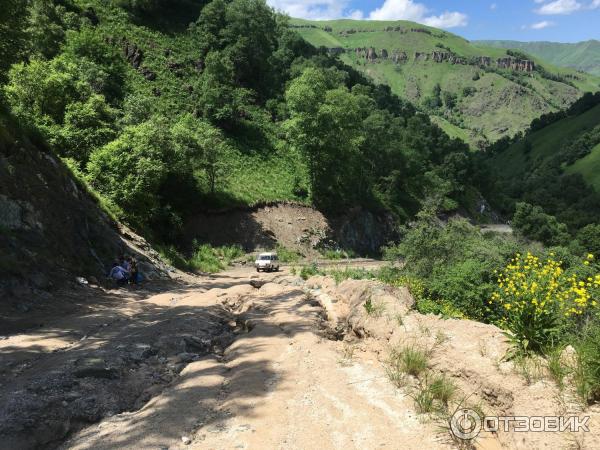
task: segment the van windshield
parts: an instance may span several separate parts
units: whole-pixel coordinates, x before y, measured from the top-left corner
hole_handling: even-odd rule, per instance
[[[271,258],[271,256],[269,255],[262,255],[261,257],[260,255],[260,260],[270,260]]]

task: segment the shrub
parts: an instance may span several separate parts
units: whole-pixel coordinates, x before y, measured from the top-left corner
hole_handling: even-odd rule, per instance
[[[545,213],[541,207],[522,202],[516,204],[516,210],[513,219],[512,224],[515,230],[519,231],[522,235],[530,239],[535,240],[547,245],[562,245],[570,240],[566,225],[559,223],[555,217]]]
[[[528,252],[526,256],[517,254],[497,278],[498,285],[489,302],[494,307],[498,307],[499,324],[511,332],[510,338],[519,350],[538,352],[558,341],[568,320],[574,322],[596,306],[597,291],[600,284],[600,275],[586,277],[582,274],[590,275],[590,264],[594,257],[590,254],[580,267],[576,267],[567,272],[561,266],[561,262],[554,260],[552,255],[544,261]]]
[[[276,249],[277,254],[280,262],[285,263],[295,263],[299,261],[302,256],[299,252],[289,249],[279,244]]]
[[[319,274],[320,272],[316,264],[312,263],[313,264],[302,266],[299,275],[302,279],[306,280],[311,277]]]
[[[241,247],[236,245],[226,246],[213,248],[210,244],[196,245],[196,249],[189,262],[189,265],[192,270],[196,270],[208,273],[215,273],[220,271],[232,263],[232,261],[244,255],[243,251]]]

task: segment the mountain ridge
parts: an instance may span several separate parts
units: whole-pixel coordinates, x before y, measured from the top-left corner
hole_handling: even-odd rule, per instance
[[[344,62],[370,76],[375,82],[389,85],[394,93],[420,106],[450,135],[467,141],[474,147],[484,148],[489,142],[524,131],[532,120],[542,114],[565,109],[585,92],[598,90],[600,80],[593,75],[583,74],[572,69],[558,68],[539,58],[510,50],[474,45],[464,38],[446,31],[406,21],[365,21],[355,20],[311,21],[293,18],[289,24],[312,45],[326,48]]]

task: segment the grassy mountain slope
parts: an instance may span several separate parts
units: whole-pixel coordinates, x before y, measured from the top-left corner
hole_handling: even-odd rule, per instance
[[[504,49],[477,46],[462,38],[448,32],[406,21],[382,22],[343,20],[314,22],[295,19],[291,23],[302,36],[315,46],[324,46],[339,54],[340,59],[367,74],[377,82],[388,84],[395,93],[421,106],[433,116],[440,117],[436,121],[450,135],[465,138],[474,145],[483,141],[494,141],[504,136],[512,135],[527,128],[533,118],[545,113],[565,108],[586,91],[597,91],[600,85],[598,78],[569,69],[557,68],[536,58],[531,58],[538,67],[533,71],[497,69],[497,59],[510,57]],[[433,62],[431,52],[439,52],[462,59],[465,63]],[[378,57],[372,61],[356,53],[354,49],[373,47]],[[407,59],[398,63],[392,61],[395,51]],[[488,67],[482,66],[481,57],[489,57]],[[441,96],[434,93],[437,85],[441,88]],[[388,58],[382,58],[382,49],[387,50]],[[524,55],[515,55],[516,59],[530,58]]]
[[[521,201],[540,206],[548,213],[557,217],[559,221],[568,225],[571,230],[577,230],[589,224],[597,223],[600,212],[600,97],[596,94],[585,108],[578,111],[574,108],[555,117],[546,116],[542,123],[532,124],[532,129],[522,138],[512,142],[506,142],[501,146],[494,146],[480,156],[483,160],[487,160],[488,180],[494,180],[489,186],[483,189],[488,197],[508,216],[512,214],[516,202]],[[576,106],[583,104],[579,101]]]
[[[568,143],[572,142],[583,133],[592,129],[600,124],[600,104],[580,115],[563,119],[529,135],[526,139],[516,142],[495,158],[498,170],[507,178],[517,178],[532,169],[532,162],[538,165],[560,153]],[[531,143],[531,150],[526,152],[527,142]],[[600,171],[595,176],[600,178]],[[571,168],[571,172],[578,172]]]
[[[571,166],[566,169],[566,173],[577,173],[581,174],[586,182],[598,192],[600,192],[600,144],[597,144],[588,155],[578,160]]]
[[[538,42],[525,42],[506,40],[484,40],[482,41],[476,41],[475,44],[490,47],[509,49],[518,49],[540,58],[559,67],[568,67],[600,76],[600,41],[596,40],[592,40],[576,43],[561,43],[540,41]]]

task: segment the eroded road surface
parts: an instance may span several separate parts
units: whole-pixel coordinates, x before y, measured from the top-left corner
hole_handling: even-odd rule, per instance
[[[165,448],[240,449],[289,448],[397,448],[400,444],[405,448],[445,448],[445,435],[434,425],[424,425],[415,413],[411,399],[401,396],[388,381],[382,366],[372,354],[349,365],[343,361],[342,343],[334,340],[324,321],[323,308],[306,294],[300,279],[279,274],[261,274],[259,278],[250,279],[246,270],[228,272],[213,280],[216,287],[203,292],[186,292],[176,301],[179,308],[210,308],[221,304],[238,319],[235,341],[220,355],[212,353],[189,363],[171,384],[137,411],[118,414],[86,428],[71,436],[62,449]],[[157,296],[144,301],[159,306],[169,305],[170,300],[164,296]],[[256,290],[248,281],[273,281]]]
[[[76,298],[88,297],[77,312],[64,317],[46,318],[41,326],[0,340],[0,449],[58,448],[63,449],[381,449],[434,449],[466,447],[452,438],[444,422],[416,412],[415,393],[419,380],[407,379],[405,386],[396,387],[385,372],[390,349],[398,345],[416,345],[428,351],[430,373],[441,373],[453,380],[463,398],[496,414],[534,416],[581,413],[566,401],[554,384],[543,379],[527,382],[511,363],[502,360],[508,348],[501,331],[492,325],[420,315],[411,308],[413,299],[405,288],[395,288],[370,281],[348,280],[337,284],[330,278],[317,276],[305,281],[287,272],[257,274],[250,268],[236,268],[211,277],[192,277],[165,285],[148,286],[140,290],[83,288]],[[580,448],[600,447],[600,411],[593,407],[584,413],[591,415],[592,432],[585,434],[512,433],[482,434],[475,443],[476,448],[569,448],[574,442]],[[367,314],[363,305],[369,297],[383,314]],[[378,263],[359,262],[374,268]]]

